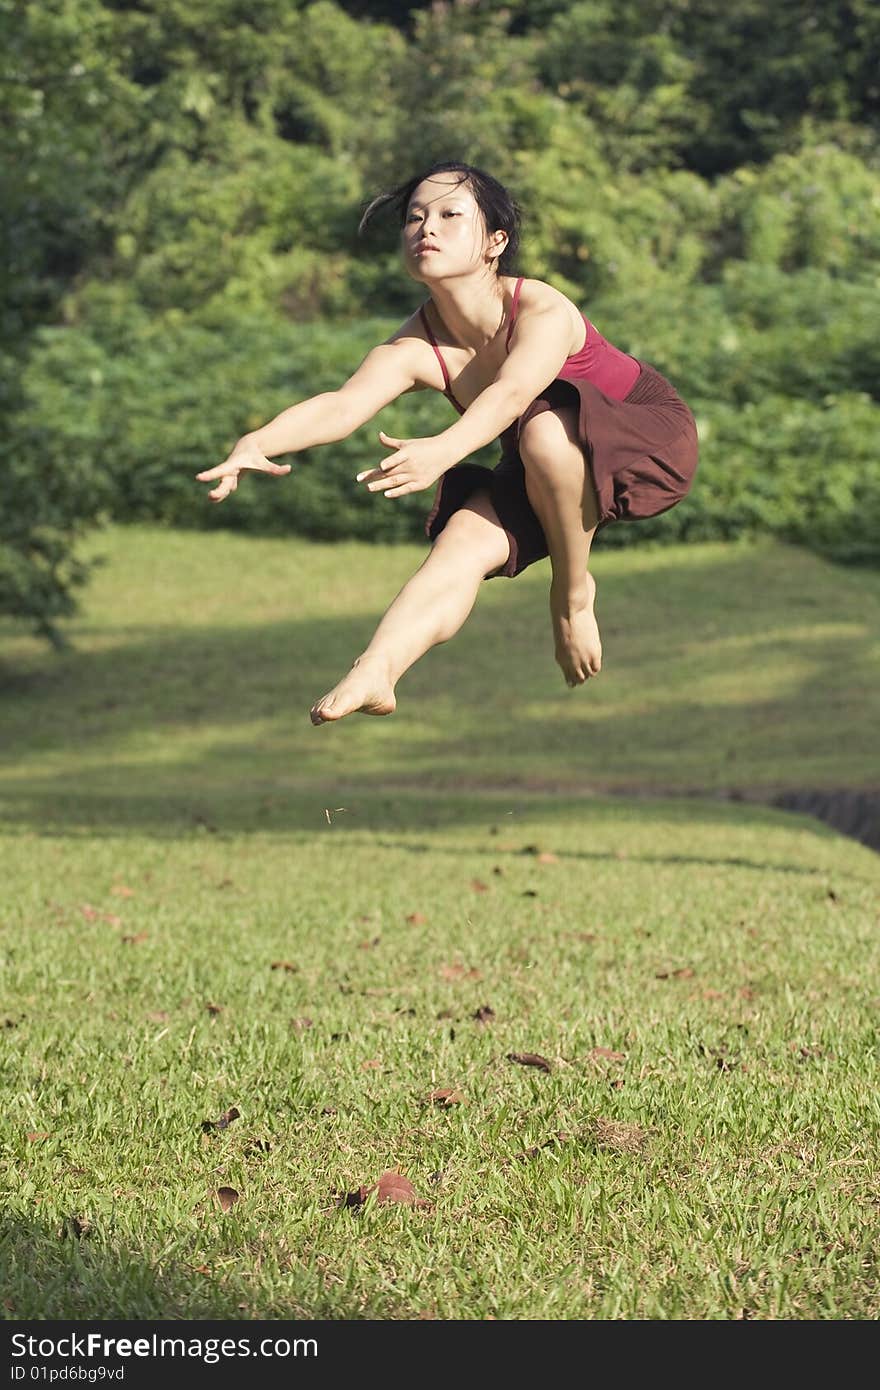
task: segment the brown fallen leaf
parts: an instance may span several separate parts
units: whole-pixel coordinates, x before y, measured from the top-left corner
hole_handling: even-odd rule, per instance
[[[463,979],[478,980],[482,978],[481,972],[475,968],[469,969],[461,963],[456,962],[451,964],[445,964],[441,967],[440,972],[441,977],[448,981],[453,981]]]
[[[364,1071],[381,1069],[382,1065],[381,1059],[375,1058],[363,1061],[360,1065],[360,1069]]]
[[[464,1097],[459,1093],[450,1089],[440,1089],[430,1092],[429,1100],[442,1108],[447,1108],[455,1105],[464,1103]]]
[[[702,998],[707,1000],[724,999],[724,992],[713,988],[708,988],[702,992]]]
[[[520,1065],[534,1067],[548,1073],[552,1070],[550,1061],[538,1054],[526,1053],[508,1053],[507,1059]]]
[[[202,1265],[191,1267],[194,1273],[206,1276],[210,1275],[212,1272],[211,1268],[205,1264]]]
[[[39,1142],[48,1139],[50,1136],[49,1132],[33,1131],[27,1133],[27,1141],[31,1143]]]
[[[489,1004],[478,1007],[471,1017],[480,1024],[486,1024],[492,1021],[495,1017],[495,1011]]]
[[[588,1055],[592,1058],[597,1059],[604,1059],[616,1061],[621,1061],[625,1060],[626,1054],[606,1047],[599,1046],[591,1049]]]
[[[470,885],[473,891],[480,893],[484,893],[488,891],[488,885],[484,882],[478,879],[472,879]]]
[[[216,1190],[216,1196],[221,1208],[224,1213],[228,1212],[240,1199],[240,1193],[235,1189],[228,1186],[222,1186]]]
[[[406,915],[405,921],[412,925],[424,925],[427,921],[427,917],[419,911]]]
[[[296,963],[286,960],[276,960],[271,963],[271,968],[273,971],[278,970],[282,970],[289,973],[298,973],[299,967]]]
[[[420,1207],[427,1207],[431,1204],[418,1197],[409,1179],[397,1171],[389,1170],[381,1175],[377,1182],[369,1186],[363,1185],[353,1192],[343,1194],[337,1202],[338,1206],[358,1207],[364,1204],[374,1191],[377,1195],[377,1204],[400,1203]]]
[[[115,926],[120,926],[122,923],[122,918],[115,914],[102,912],[89,903],[80,904],[80,910],[84,918],[89,921],[101,920]]]
[[[221,1115],[217,1121],[206,1120],[202,1122],[202,1130],[207,1133],[216,1130],[225,1130],[235,1119],[239,1118],[240,1114],[239,1110],[233,1106]]]
[[[559,856],[552,852],[548,851],[540,851],[537,856],[537,862],[543,864],[549,865],[559,863]]]

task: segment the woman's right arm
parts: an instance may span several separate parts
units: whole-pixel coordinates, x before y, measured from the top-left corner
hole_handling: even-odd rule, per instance
[[[288,408],[262,427],[241,437],[224,463],[195,475],[199,481],[218,483],[208,495],[215,501],[221,501],[237,487],[240,471],[249,469],[281,476],[290,472],[291,464],[280,465],[270,462],[270,457],[344,439],[399,396],[423,385],[424,341],[406,333],[404,328],[394,337],[372,349],[353,375],[336,391],[322,393]]]

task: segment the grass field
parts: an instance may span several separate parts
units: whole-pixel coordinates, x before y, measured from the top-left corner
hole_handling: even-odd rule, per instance
[[[876,786],[880,575],[839,569],[786,546],[717,547],[596,555],[607,667],[586,689],[569,692],[552,662],[544,569],[486,585],[466,630],[401,682],[397,715],[312,729],[307,709],[364,645],[377,615],[420,557],[416,550],[272,542],[141,529],[111,531],[92,544],[107,556],[60,658],[8,625],[3,631],[3,852],[0,1304],[6,1318],[874,1318],[878,1316],[877,1038],[879,857],[810,819],[708,796],[717,790]],[[421,1204],[338,1203],[396,1168],[408,1175]],[[216,1194],[225,1187],[239,1195],[226,1212]]]

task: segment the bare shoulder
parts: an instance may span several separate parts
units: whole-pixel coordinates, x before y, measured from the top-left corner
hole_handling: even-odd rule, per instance
[[[555,311],[560,317],[564,315],[571,327],[572,337],[571,352],[577,352],[582,345],[584,334],[584,318],[577,306],[564,294],[548,283],[535,279],[524,278],[518,305],[518,315],[541,314],[548,311]]]
[[[416,309],[381,345],[392,348],[399,354],[404,354],[407,364],[411,368],[415,384],[408,390],[413,391],[438,388],[437,378],[440,371],[434,350],[427,337],[420,310]]]
[[[539,311],[555,307],[567,309],[573,318],[579,320],[581,316],[579,309],[567,296],[548,283],[535,279],[524,278],[520,294],[519,312]]]

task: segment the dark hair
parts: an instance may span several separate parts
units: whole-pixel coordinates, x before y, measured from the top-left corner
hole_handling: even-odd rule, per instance
[[[516,264],[520,243],[521,210],[505,187],[485,171],[460,161],[444,161],[437,163],[395,187],[373,198],[364,211],[358,229],[361,234],[375,214],[392,206],[397,213],[400,225],[404,225],[409,202],[416,187],[425,179],[439,173],[456,172],[462,175],[460,182],[469,187],[482,213],[489,233],[502,229],[507,235],[508,241],[504,251],[497,261],[497,274],[517,274]]]

